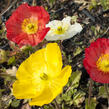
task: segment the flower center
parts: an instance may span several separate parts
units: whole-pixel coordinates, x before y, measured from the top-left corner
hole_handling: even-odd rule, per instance
[[[105,54],[101,56],[100,56],[96,63],[98,69],[106,73],[107,72],[109,72],[109,54]]]
[[[28,34],[33,34],[37,32],[38,28],[38,23],[36,19],[32,18],[29,19],[28,17],[26,20],[25,18],[22,24],[22,30]]]
[[[42,73],[41,72],[40,77],[42,80],[47,80],[48,79],[48,75],[44,73]]]
[[[59,34],[64,34],[65,30],[66,29],[64,29],[60,26],[56,29],[55,33],[61,35]]]

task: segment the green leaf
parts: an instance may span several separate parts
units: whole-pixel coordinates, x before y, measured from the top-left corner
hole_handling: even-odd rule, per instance
[[[82,72],[77,70],[76,72],[73,72],[71,76],[69,81],[74,88],[77,88],[78,87],[81,76],[82,73],[80,73]]]
[[[49,0],[49,1],[52,5],[55,1],[56,0]]]
[[[85,94],[83,91],[79,91],[76,93],[75,94],[73,97],[73,103],[74,105],[78,105],[84,101],[85,97],[84,98]]]
[[[44,109],[54,109],[52,106],[44,105]]]
[[[104,10],[108,9],[109,7],[109,1],[107,0],[100,0],[100,4],[103,6]]]
[[[95,26],[91,26],[91,29],[93,32],[96,31],[96,27]]]
[[[12,96],[11,95],[7,95],[3,96],[2,94],[1,101],[2,105],[0,106],[3,108],[0,108],[1,109],[8,109],[9,106],[12,100]]]
[[[79,81],[81,76],[81,72],[77,70],[77,71],[72,73],[71,77],[70,77],[70,80],[68,84],[69,85],[69,88],[67,90],[65,94],[62,94],[62,100],[64,100],[66,102],[66,104],[72,105],[73,104],[73,98],[71,97],[76,94],[75,93],[77,93],[77,89],[76,89],[78,86],[79,85]],[[75,98],[75,102],[76,102],[76,98]],[[79,94],[80,94],[80,93]],[[76,97],[76,96],[75,96]]]
[[[6,90],[7,89],[0,89],[0,94]]]
[[[50,6],[51,7],[52,7],[56,0],[49,0],[49,2],[48,2]]]
[[[24,53],[33,52],[33,50],[32,46],[25,46],[21,48]]]
[[[11,104],[11,106],[16,108],[17,107],[19,106],[20,102],[20,100],[14,99]]]
[[[85,109],[95,109],[97,104],[97,102],[95,98],[91,98],[90,101],[90,106],[88,103],[88,97],[85,101]]]
[[[71,63],[72,61],[71,55],[68,55],[68,62]]]
[[[7,61],[7,55],[5,50],[0,49],[0,64],[1,64]]]
[[[75,56],[81,53],[82,49],[79,47],[77,47],[75,52],[72,54]]]
[[[15,61],[15,56],[11,56],[13,57],[10,57],[8,61],[8,65],[15,64],[16,60]]]
[[[93,6],[95,7],[97,4],[96,0],[91,0]]]
[[[103,97],[106,98],[107,98],[107,96],[104,86],[100,86],[99,89],[99,94],[98,95]],[[109,91],[109,88],[108,89]]]
[[[70,97],[74,94],[74,90],[69,90],[68,92],[62,95],[62,99],[67,102],[68,100],[69,102],[72,98]],[[75,90],[75,92],[76,92],[76,91]]]
[[[5,30],[0,30],[0,36],[4,31]]]

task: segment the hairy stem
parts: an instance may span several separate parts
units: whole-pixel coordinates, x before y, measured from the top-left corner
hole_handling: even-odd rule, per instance
[[[90,79],[89,88],[89,92],[88,101],[88,105],[90,105],[91,95],[92,97],[92,91],[93,81],[94,80]]]
[[[105,90],[107,95],[108,103],[108,109],[109,109],[109,95],[108,88],[108,84],[104,84]]]

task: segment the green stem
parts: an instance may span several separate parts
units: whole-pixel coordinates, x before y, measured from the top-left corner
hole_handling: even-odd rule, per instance
[[[109,95],[108,88],[108,84],[104,84],[104,87],[107,95],[108,103],[108,109],[109,109]]]
[[[91,95],[92,97],[92,91],[93,81],[94,80],[90,79],[89,88],[89,92],[88,101],[88,105],[90,105]]]

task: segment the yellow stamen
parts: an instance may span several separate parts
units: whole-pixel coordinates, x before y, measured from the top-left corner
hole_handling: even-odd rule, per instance
[[[42,73],[41,72],[40,77],[42,80],[47,80],[48,79],[48,75],[44,73]]]
[[[101,55],[97,61],[96,64],[98,69],[106,73],[107,72],[109,72],[109,54],[103,54],[105,55]]]
[[[26,20],[25,18],[22,24],[22,30],[28,34],[33,34],[37,32],[38,28],[38,23],[36,19],[32,18],[29,19],[28,17]]]
[[[65,30],[65,29],[60,26],[55,30],[55,32],[56,34],[61,35],[59,34],[64,34]]]

